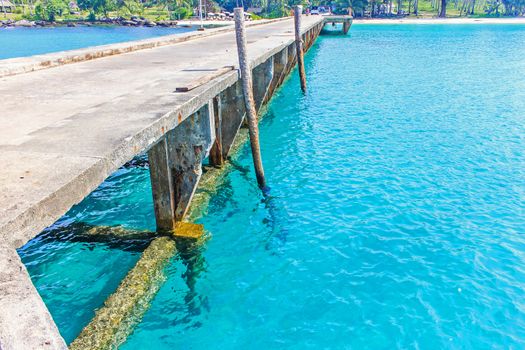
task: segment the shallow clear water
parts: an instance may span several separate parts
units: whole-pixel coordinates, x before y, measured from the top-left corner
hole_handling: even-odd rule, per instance
[[[247,146],[242,151],[235,168],[212,201],[209,213],[201,220],[212,238],[190,256],[174,259],[168,270],[169,276],[140,324],[121,349],[346,348],[365,349],[428,348],[525,348],[525,152],[525,26],[499,25],[365,25],[353,27],[347,37],[321,37],[306,57],[309,93],[301,96],[296,71],[275,96],[261,124],[261,145],[271,196],[265,200],[257,189]],[[66,315],[75,305],[70,300],[76,289],[89,297],[77,312],[90,313],[117,282],[108,277],[105,291],[97,282],[97,276],[71,270],[117,275],[131,265],[137,254],[116,249],[110,254],[104,253],[110,248],[76,243],[78,254],[66,257],[51,250],[53,246],[38,239],[20,252],[62,332],[80,330],[87,317]],[[103,188],[68,214],[69,220],[100,224],[129,223],[129,227],[152,228],[151,201],[146,170],[133,168],[105,183]],[[117,253],[128,265],[112,269],[103,259],[119,259]],[[99,264],[89,265],[82,259],[90,254],[99,255]],[[56,272],[50,277],[42,275],[47,269]],[[49,254],[43,257],[34,253],[35,249]]]
[[[129,169],[120,169],[87,198],[72,209],[54,225],[20,249],[19,253],[31,276],[32,280],[45,302],[66,342],[71,342],[94,315],[94,310],[102,305],[106,298],[115,291],[120,282],[131,268],[135,265],[147,243],[132,240],[124,241],[100,241],[83,235],[89,229],[96,226],[114,226],[121,225],[128,229],[147,230],[154,230],[155,226],[148,169],[140,167]]]
[[[130,27],[108,26],[94,26],[92,27],[80,26],[79,27],[33,28],[25,28],[21,27],[11,28],[0,28],[0,59],[28,56],[60,51],[76,49],[92,46],[144,39],[164,35],[182,33],[194,30],[194,28],[179,27],[175,28],[153,27]]]

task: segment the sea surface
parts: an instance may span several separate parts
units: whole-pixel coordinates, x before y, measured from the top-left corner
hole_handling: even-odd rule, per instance
[[[248,146],[244,147],[201,221],[211,238],[184,258],[176,256],[167,269],[168,277],[143,318],[121,349],[525,349],[525,78],[525,25],[354,25],[348,36],[321,36],[306,56],[308,94],[301,95],[296,70],[272,99],[260,125],[262,156],[271,193],[265,198],[257,188]],[[120,225],[136,229],[155,229],[147,166],[122,168],[56,224],[18,251],[66,340],[71,342],[137,259],[145,244],[138,242],[98,242],[78,240],[78,233],[96,225]]]
[[[143,39],[165,35],[188,32],[196,29],[192,27],[175,27],[171,28],[161,27],[133,27],[111,26],[80,26],[76,27],[59,27],[29,28],[20,27],[8,28],[0,28],[0,59],[29,56],[67,50],[77,49],[91,46],[108,44]]]

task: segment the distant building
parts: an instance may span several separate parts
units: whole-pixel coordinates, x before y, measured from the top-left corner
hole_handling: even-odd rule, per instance
[[[71,0],[68,4],[69,9],[71,13],[76,13],[80,11],[80,10],[76,2],[76,1]]]
[[[247,14],[248,13],[256,14],[257,15],[261,14],[263,11],[264,10],[260,7],[251,7],[246,10]]]
[[[15,5],[8,0],[0,0],[0,11],[5,12],[10,12],[10,13],[14,12],[15,8]]]

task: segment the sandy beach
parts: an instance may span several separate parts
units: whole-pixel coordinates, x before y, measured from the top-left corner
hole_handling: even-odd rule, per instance
[[[520,17],[518,18],[419,18],[381,19],[354,19],[353,24],[361,25],[362,24],[525,24],[525,17]]]
[[[353,20],[353,24],[434,24],[525,24],[525,17],[509,18],[469,18],[465,17],[447,18],[432,18],[434,17],[422,18],[407,17],[405,18],[373,18],[369,19],[357,18]],[[232,21],[203,20],[202,24],[206,26],[216,26],[231,25],[235,23]],[[182,26],[198,26],[201,22],[198,20],[184,20],[178,21],[178,24]]]

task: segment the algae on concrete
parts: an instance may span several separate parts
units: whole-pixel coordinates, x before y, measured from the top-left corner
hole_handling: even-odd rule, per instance
[[[187,215],[187,220],[193,222],[197,220],[207,213],[208,206],[211,199],[218,191],[220,187],[224,182],[228,174],[233,170],[233,166],[232,162],[239,156],[239,151],[242,146],[245,145],[248,139],[248,130],[245,128],[240,128],[232,146],[230,150],[230,155],[227,161],[220,167],[206,166],[191,203],[191,206]]]
[[[172,234],[173,238],[177,238],[192,239],[197,240],[204,236],[204,227],[202,224],[198,224],[190,222],[185,222],[181,221],[176,223]]]
[[[70,349],[79,350],[116,349],[126,338],[132,330],[134,325],[139,322],[165,278],[164,268],[176,252],[175,242],[169,237],[155,238],[143,253],[140,259],[135,266],[122,281],[117,289],[105,302],[103,307],[97,311],[91,322],[82,330],[80,334],[70,345]]]

